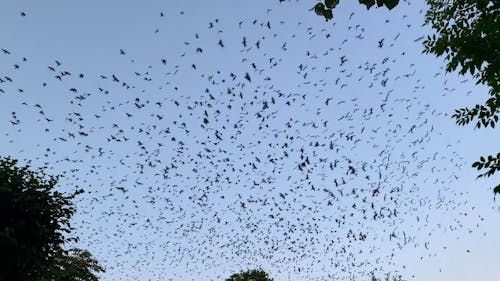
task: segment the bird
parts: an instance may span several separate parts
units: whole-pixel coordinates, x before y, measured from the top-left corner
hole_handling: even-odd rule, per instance
[[[461,221],[459,213],[471,206],[458,191],[449,190],[456,184],[465,161],[455,152],[449,136],[441,135],[436,124],[447,119],[434,101],[423,99],[425,83],[418,81],[428,69],[401,56],[402,45],[412,46],[414,40],[395,35],[391,48],[383,48],[384,39],[371,45],[366,23],[336,22],[335,28],[349,35],[336,37],[326,26],[322,28],[292,18],[272,18],[277,11],[266,8],[266,13],[258,17],[238,11],[232,20],[207,19],[189,11],[160,12],[162,23],[146,21],[145,26],[169,35],[165,38],[146,32],[140,38],[170,46],[168,51],[146,49],[142,52],[125,52],[123,48],[113,64],[104,57],[105,51],[95,51],[97,65],[85,60],[74,62],[56,51],[41,54],[36,48],[27,50],[7,45],[15,56],[3,56],[8,61],[2,69],[0,99],[8,101],[16,112],[5,115],[5,132],[1,134],[2,150],[47,167],[52,171],[64,171],[60,186],[87,186],[75,202],[79,215],[74,219],[86,242],[123,280],[136,279],[144,268],[155,267],[149,279],[160,280],[168,275],[172,280],[192,279],[204,275],[214,280],[231,270],[233,265],[264,263],[274,265],[280,278],[322,280],[345,279],[367,276],[374,267],[393,268],[400,250],[415,248],[430,255],[436,249],[427,236],[419,242],[416,235],[420,231],[436,235],[462,231],[457,223],[444,220],[432,221],[432,212],[437,211]],[[22,57],[41,57],[57,61],[48,66],[35,59],[21,62]],[[21,138],[34,143],[20,149],[16,146]],[[423,188],[431,185],[438,196],[430,196]],[[352,44],[360,44],[366,52],[353,52]],[[46,80],[46,73],[58,79],[56,84]],[[182,25],[190,27],[179,34],[176,29]],[[186,272],[186,276],[175,275],[180,267]],[[374,31],[373,36],[388,36],[382,31]],[[401,91],[397,83],[408,85],[408,90]],[[443,147],[432,147],[429,143],[442,143]],[[438,74],[433,83],[443,82]],[[350,12],[349,20],[359,20]],[[381,56],[365,55],[377,51]],[[442,85],[450,90],[457,85]],[[129,39],[137,39],[132,31]]]

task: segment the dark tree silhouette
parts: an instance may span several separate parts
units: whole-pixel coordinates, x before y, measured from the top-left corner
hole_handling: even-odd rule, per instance
[[[56,280],[61,281],[97,281],[99,280],[95,273],[105,272],[104,270],[97,260],[92,257],[91,253],[86,250],[84,250],[73,248],[68,251],[68,253],[59,252],[52,260],[48,266],[43,268],[38,279],[40,281],[52,281]]]
[[[58,177],[48,177],[42,171],[35,172],[26,167],[17,167],[17,161],[6,158],[0,160],[0,280],[79,280],[92,281],[98,279],[86,278],[76,278],[84,275],[85,270],[92,275],[103,270],[91,256],[88,252],[79,250],[72,250],[72,255],[63,249],[64,243],[78,240],[74,237],[66,237],[72,230],[69,221],[75,210],[71,200],[82,191],[80,190],[70,195],[65,195],[54,190]],[[61,278],[68,274],[62,271],[71,268],[71,272],[80,272],[75,277]]]
[[[339,4],[340,0],[326,0],[319,2],[314,6],[314,10],[317,15],[323,16],[327,22],[333,18],[333,9]],[[399,0],[359,0],[359,3],[365,5],[367,9],[369,9],[376,4],[378,8],[384,6],[391,10],[399,4]]]
[[[252,269],[254,270],[249,270],[244,272],[238,273],[232,275],[224,281],[273,281],[273,279],[269,277],[267,273],[265,271],[258,269]]]

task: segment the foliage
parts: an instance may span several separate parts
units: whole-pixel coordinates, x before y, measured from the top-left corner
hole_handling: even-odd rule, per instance
[[[0,276],[0,280],[39,280],[44,272],[67,254],[63,248],[64,243],[78,240],[77,238],[65,236],[71,232],[70,220],[75,210],[71,201],[81,190],[68,196],[54,190],[58,177],[48,177],[42,172],[31,171],[28,166],[24,167],[16,167],[17,161],[9,158],[0,159],[0,220]],[[77,252],[73,252],[75,257],[86,257]],[[72,260],[69,255],[67,261]]]
[[[497,192],[499,195],[500,193],[500,184],[496,186],[493,190],[493,191],[496,197]]]
[[[324,0],[323,2],[319,2],[314,6],[314,10],[317,15],[323,16],[327,22],[333,18],[333,9],[338,5],[340,0]],[[385,6],[390,10],[397,6],[400,0],[359,0],[359,3],[365,5],[367,9],[369,9],[376,4],[378,7]]]
[[[472,108],[465,108],[457,109],[453,115],[458,125],[465,125],[477,119],[475,128],[488,127],[494,128],[499,121],[500,105],[500,28],[500,2],[488,0],[452,0],[448,1],[438,0],[427,0],[430,8],[426,14],[425,24],[430,24],[437,34],[428,37],[424,42],[424,53],[430,53],[439,57],[444,55],[447,62],[446,69],[448,73],[458,69],[460,75],[470,73],[478,84],[483,84],[489,87],[489,98],[484,105],[476,105]],[[489,169],[484,173],[477,177],[491,176],[496,172],[500,171],[500,153],[495,157],[491,156],[483,157],[472,165],[479,170]],[[493,189],[495,193],[500,191],[500,185]]]
[[[98,262],[88,251],[74,248],[68,251],[68,253],[60,252],[52,259],[50,265],[45,268],[41,274],[39,281],[99,281],[95,273],[105,272],[104,270]]]
[[[486,158],[484,157],[480,157],[480,161],[473,163],[473,167],[477,168],[477,170],[486,169],[488,169],[488,171],[482,174],[478,175],[478,178],[483,177],[488,177],[494,174],[496,170],[497,171],[500,170],[500,153],[498,153],[495,157],[491,156],[491,155]]]
[[[273,281],[273,279],[269,277],[267,273],[265,271],[258,269],[252,269],[254,270],[249,270],[244,272],[238,273],[232,275],[227,279],[224,281]]]
[[[472,164],[473,168],[474,167],[478,170],[484,169],[488,169],[487,171],[483,173],[478,175],[478,178],[485,177],[489,177],[495,173],[495,172],[500,171],[500,153],[499,153],[495,156],[497,157],[490,156],[492,155],[485,157],[480,157],[480,160]],[[500,194],[500,184],[498,184],[493,190],[494,194]]]
[[[447,62],[446,70],[450,72],[458,70],[461,75],[469,73],[473,76],[478,84],[485,84],[490,88],[489,93],[491,97],[482,105],[477,105],[471,109],[465,108],[457,110],[453,116],[459,125],[465,125],[477,118],[476,128],[491,126],[493,129],[498,121],[500,110],[500,34],[499,30],[500,22],[500,2],[485,0],[454,0],[450,1],[436,0],[428,0],[429,9],[426,15],[425,23],[430,24],[437,34],[430,36],[424,41],[424,53],[432,53],[438,57],[444,55]]]

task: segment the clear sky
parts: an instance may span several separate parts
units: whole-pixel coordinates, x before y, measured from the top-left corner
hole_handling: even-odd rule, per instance
[[[490,190],[499,177],[477,181],[470,165],[480,156],[498,152],[499,130],[457,127],[450,116],[455,108],[483,102],[487,91],[466,77],[444,73],[442,60],[422,53],[422,38],[431,31],[422,25],[426,7],[421,3],[406,1],[390,12],[383,8],[368,11],[358,4],[344,0],[334,12],[334,21],[326,22],[309,11],[315,1],[94,1],[4,1],[0,10],[0,48],[8,52],[0,52],[0,155],[16,158],[35,167],[45,167],[50,174],[63,174],[59,189],[69,191],[81,186],[86,192],[76,200],[77,214],[72,221],[80,240],[77,246],[90,250],[107,269],[102,280],[219,280],[243,269],[261,267],[277,280],[368,280],[369,272],[398,272],[410,280],[497,280],[500,275],[499,209]]]

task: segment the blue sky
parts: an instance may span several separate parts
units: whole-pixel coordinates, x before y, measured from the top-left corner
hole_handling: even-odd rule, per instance
[[[405,1],[390,13],[384,8],[367,11],[361,6],[343,1],[328,24],[308,10],[315,2],[243,1],[56,1],[6,1],[0,13],[0,47],[11,54],[0,54],[0,90],[0,155],[18,158],[34,167],[47,167],[49,173],[65,175],[60,182],[60,190],[86,189],[76,202],[78,211],[73,223],[81,239],[77,246],[89,249],[107,268],[102,280],[220,280],[239,270],[261,266],[277,280],[331,280],[368,279],[369,272],[399,272],[411,280],[493,280],[498,274],[498,201],[494,203],[491,188],[498,179],[476,180],[470,164],[480,156],[497,152],[498,130],[457,127],[450,116],[455,108],[482,102],[487,92],[468,78],[443,72],[443,60],[422,54],[422,37],[431,31],[422,25],[425,5]],[[374,209],[385,216],[373,218]]]

